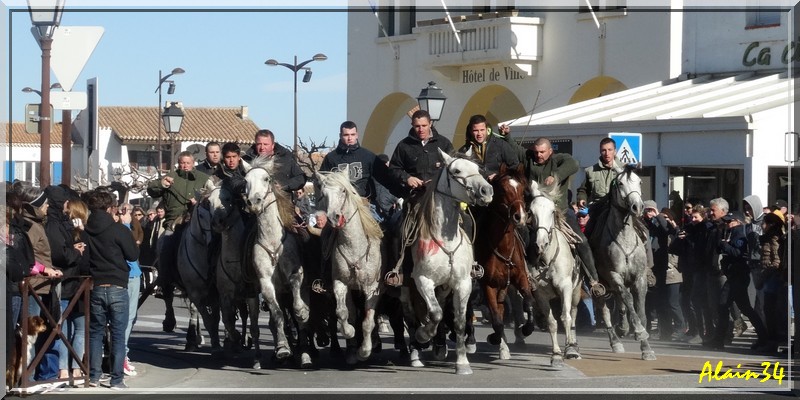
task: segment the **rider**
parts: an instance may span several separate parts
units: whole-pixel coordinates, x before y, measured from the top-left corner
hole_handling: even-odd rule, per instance
[[[599,161],[593,165],[585,168],[585,179],[583,183],[577,190],[578,208],[588,207],[590,217],[585,231],[586,237],[590,236],[599,212],[607,208],[609,193],[612,181],[616,175],[615,171],[622,167],[619,161],[616,157],[616,144],[614,139],[606,137],[600,141],[600,152]]]
[[[275,177],[281,188],[289,194],[305,186],[306,178],[300,167],[290,150],[276,143],[274,133],[267,129],[263,129],[256,132],[254,139],[254,143],[246,152],[242,159],[249,163],[258,156],[264,156],[274,158],[278,168]]]
[[[377,187],[388,179],[388,170],[386,164],[382,161],[371,151],[360,146],[358,129],[356,124],[352,121],[344,121],[340,126],[340,136],[338,146],[324,157],[319,171],[327,171],[342,170],[347,166],[349,175],[349,179],[364,202],[368,204],[373,218],[379,223],[383,223],[384,217],[379,214],[379,208],[377,204]],[[332,280],[329,264],[330,260],[323,260],[320,264],[320,275],[323,279],[312,282],[312,290],[319,292],[324,292],[323,286],[330,287]],[[327,246],[324,240],[322,245]]]
[[[431,124],[430,114],[425,110],[418,110],[412,114],[411,121],[412,127],[407,137],[400,141],[395,149],[390,161],[389,170],[389,175],[396,184],[392,186],[393,194],[404,199],[404,213],[406,217],[409,206],[423,190],[425,184],[431,180],[440,169],[444,167],[437,150],[449,153],[453,152],[453,146],[449,139],[438,134]],[[410,274],[413,264],[409,255],[404,260],[402,274]],[[396,286],[402,282],[401,277],[388,276],[387,280],[389,284]]]
[[[554,154],[550,141],[545,138],[537,138],[533,145],[533,149],[527,152],[526,176],[531,180],[535,180],[541,185],[553,185],[558,177],[561,195],[554,200],[556,209],[563,210],[566,222],[581,240],[576,246],[576,250],[583,263],[590,285],[595,291],[602,290],[598,287],[599,281],[592,253],[588,241],[582,232],[576,218],[574,210],[568,204],[566,190],[569,178],[579,170],[579,164],[571,155],[562,153]],[[538,259],[538,251],[535,238],[536,230],[531,229],[528,253],[531,265],[537,265]]]

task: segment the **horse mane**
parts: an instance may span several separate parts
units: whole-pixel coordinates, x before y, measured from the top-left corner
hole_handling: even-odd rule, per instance
[[[440,179],[442,175],[441,173],[436,173],[429,183],[425,185],[425,189],[418,202],[415,215],[418,222],[418,231],[421,239],[434,239],[433,232],[437,232],[441,230],[440,224],[433,217],[435,214],[435,206],[434,195]],[[475,158],[469,155],[463,153],[457,152],[452,157],[469,161],[475,163]]]
[[[297,232],[293,224],[294,220],[294,205],[289,194],[283,190],[279,186],[274,184],[272,192],[276,198],[276,205],[278,209],[279,218],[283,227],[290,232]],[[268,156],[256,156],[249,164],[242,161],[247,171],[256,168],[260,168],[266,170],[271,177],[275,175],[275,172],[279,170],[281,164],[272,157]]]
[[[349,176],[343,173],[331,171],[318,171],[319,174],[324,177],[326,181],[331,180],[336,185],[347,189],[344,192],[347,200],[355,204],[357,213],[361,222],[365,234],[368,240],[375,240],[380,241],[383,237],[383,232],[380,226],[372,216],[371,212],[368,207],[364,202],[362,198],[357,192],[350,181]]]

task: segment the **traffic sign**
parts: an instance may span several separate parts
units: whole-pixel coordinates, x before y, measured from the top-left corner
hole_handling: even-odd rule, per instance
[[[642,162],[642,133],[609,133],[608,137],[615,140],[617,148],[617,158],[624,164],[636,164]]]
[[[86,108],[88,101],[86,92],[76,92],[50,91],[50,102],[53,107],[58,110],[82,110]]]
[[[26,133],[35,134],[39,134],[39,127],[40,119],[39,115],[40,109],[40,104],[26,104],[25,109],[25,129]],[[54,116],[54,110],[52,104],[50,107],[50,118],[51,122],[50,127],[50,133],[52,133]]]
[[[51,67],[53,72],[64,91],[70,91],[102,36],[104,32],[103,26],[60,26],[54,31],[51,55]]]

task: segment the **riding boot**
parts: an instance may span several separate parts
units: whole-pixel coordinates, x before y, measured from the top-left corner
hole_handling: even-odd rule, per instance
[[[605,292],[605,288],[599,283],[599,279],[595,264],[594,258],[589,245],[585,240],[576,244],[576,250],[585,268],[585,272],[590,281],[589,284],[591,288],[591,292],[596,296],[602,296]]]

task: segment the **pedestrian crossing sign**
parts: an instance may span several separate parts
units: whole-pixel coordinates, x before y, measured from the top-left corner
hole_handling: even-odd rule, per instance
[[[642,162],[642,133],[609,133],[609,137],[613,139],[616,143],[617,149],[617,158],[624,164],[636,164]]]

